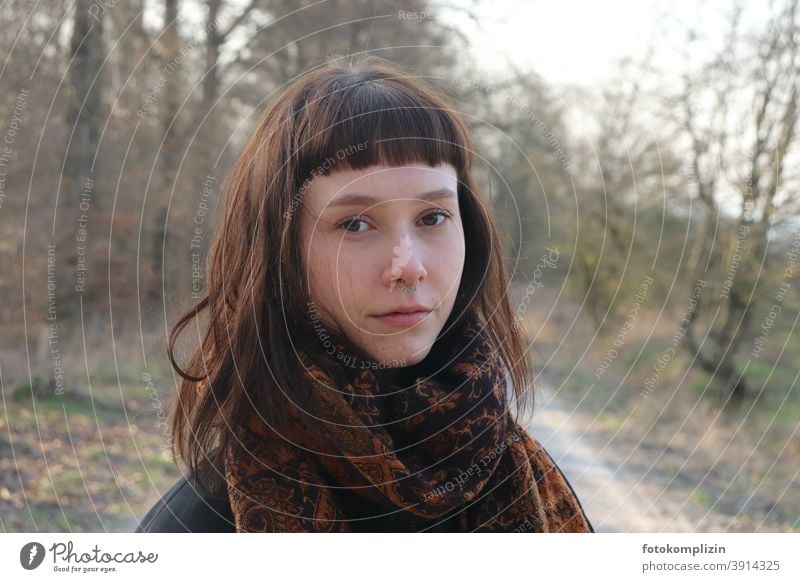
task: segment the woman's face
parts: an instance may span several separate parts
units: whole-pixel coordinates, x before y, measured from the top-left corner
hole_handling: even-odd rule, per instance
[[[338,330],[370,356],[370,365],[389,368],[415,365],[426,357],[452,310],[463,273],[465,246],[457,195],[457,171],[449,164],[432,167],[423,164],[394,167],[378,165],[361,170],[348,170],[314,178],[302,194],[301,240],[313,308],[321,319],[317,324]],[[379,317],[385,314],[415,307],[430,311],[401,317]],[[324,343],[324,330],[317,328],[320,345]],[[410,290],[416,286],[416,293],[405,293],[403,287]]]

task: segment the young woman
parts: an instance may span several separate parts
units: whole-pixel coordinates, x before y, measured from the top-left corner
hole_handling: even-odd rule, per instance
[[[175,452],[189,471],[149,513],[137,531],[257,531],[282,532],[422,531],[487,532],[582,532],[594,531],[567,480],[545,450],[517,421],[534,399],[524,342],[513,319],[501,249],[489,205],[471,175],[475,146],[466,128],[441,93],[388,62],[372,58],[360,63],[320,68],[293,82],[267,109],[230,176],[223,221],[211,247],[207,292],[195,307],[179,319],[170,337],[170,359],[183,378],[172,415]],[[203,341],[184,370],[173,358],[174,342],[188,324],[205,314]],[[510,391],[517,403],[516,417],[511,414]]]

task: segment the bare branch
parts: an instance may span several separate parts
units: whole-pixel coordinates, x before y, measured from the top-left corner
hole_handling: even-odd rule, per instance
[[[249,16],[252,11],[256,8],[259,3],[259,0],[251,0],[247,6],[242,11],[229,25],[225,30],[218,35],[222,43],[225,42],[229,34],[244,22]]]

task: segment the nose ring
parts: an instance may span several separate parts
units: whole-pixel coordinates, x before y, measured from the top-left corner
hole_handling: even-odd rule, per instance
[[[409,288],[404,284],[404,280],[401,279],[401,288],[404,293],[408,294],[412,294],[416,292],[418,285],[418,281],[417,284],[413,287],[415,288]]]

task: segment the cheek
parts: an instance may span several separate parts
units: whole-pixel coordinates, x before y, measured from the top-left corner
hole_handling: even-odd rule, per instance
[[[364,283],[369,277],[368,268],[369,262],[365,257],[356,255],[346,248],[330,241],[317,240],[311,244],[311,255],[308,260],[309,268],[309,273],[312,295],[318,297],[323,303],[336,306],[338,312],[343,306],[358,300],[359,290],[364,289]]]
[[[459,278],[463,270],[465,258],[465,244],[461,230],[459,229],[442,249],[437,255],[439,259],[437,268],[441,269],[443,273],[446,273],[449,279]]]
[[[314,298],[319,302],[326,303],[325,298],[330,293],[331,281],[335,281],[336,272],[331,271],[330,256],[320,238],[316,235],[306,242],[303,251],[303,258],[305,266],[305,271],[303,275],[308,282],[310,294]]]

